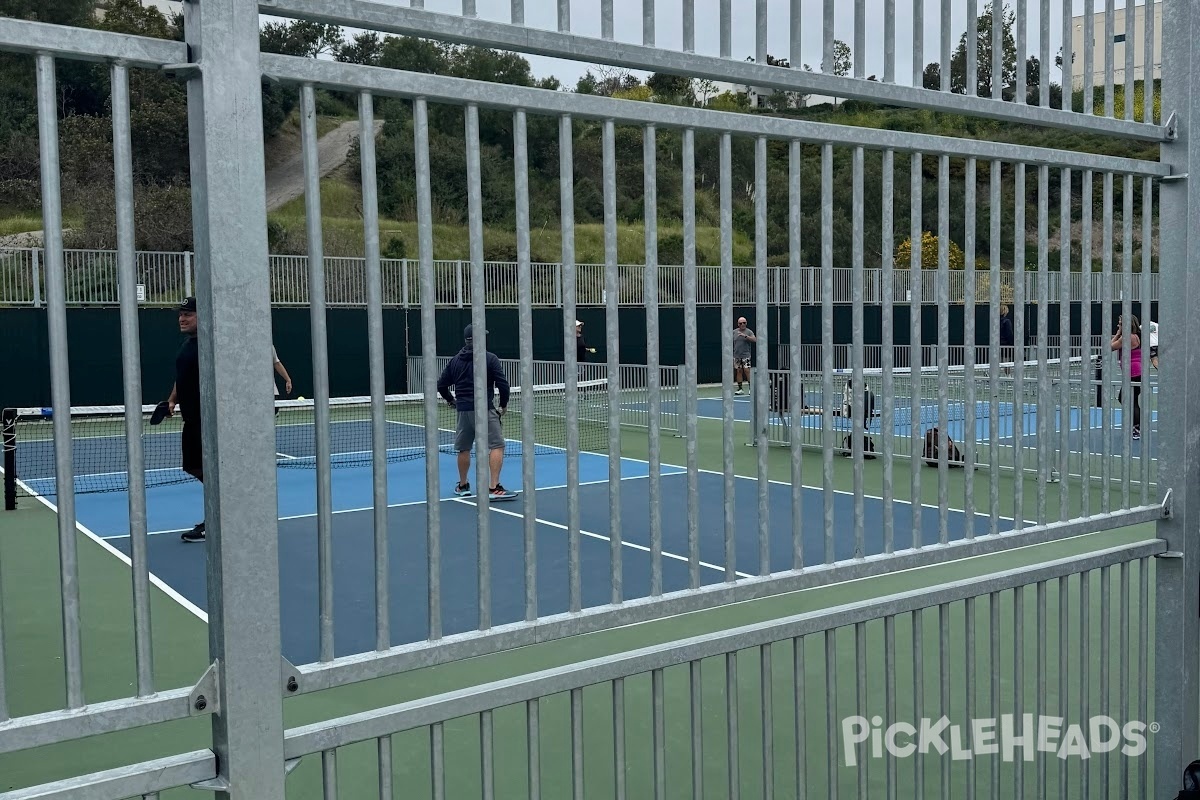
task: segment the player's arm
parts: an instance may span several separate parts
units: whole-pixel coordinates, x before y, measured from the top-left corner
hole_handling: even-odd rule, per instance
[[[497,388],[499,393],[499,399],[498,410],[502,416],[506,411],[510,396],[511,387],[505,375],[498,357],[493,356],[488,362],[490,376],[492,381]]]
[[[439,378],[437,386],[437,391],[448,403],[452,408],[455,407],[455,399],[450,389],[453,382],[451,375],[451,366],[453,362],[446,366]]]

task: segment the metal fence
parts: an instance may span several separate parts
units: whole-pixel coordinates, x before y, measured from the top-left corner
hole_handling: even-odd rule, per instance
[[[614,379],[608,363],[578,363],[575,375],[579,384],[592,384],[586,391],[608,395],[610,381],[620,407],[621,425],[650,429],[651,382],[648,368],[643,365],[620,365]],[[661,432],[677,435],[682,433],[680,401],[681,397],[680,368],[673,366],[659,366],[658,393],[660,408],[657,416]],[[533,361],[533,387],[562,387],[565,393],[567,379],[565,362]],[[420,357],[409,356],[407,366],[408,392],[417,393],[425,390],[424,363]],[[500,359],[501,367],[511,384],[522,373],[520,360],[514,359]],[[438,356],[436,360],[436,373],[440,374],[454,356]],[[608,416],[606,412],[603,419],[593,420],[607,423]]]
[[[68,250],[64,251],[68,305],[115,306],[120,303],[115,251]],[[193,291],[193,252],[155,253],[136,253],[139,301],[148,306],[175,304]],[[42,248],[0,249],[0,305],[43,307],[45,298]],[[326,305],[333,307],[361,307],[367,304],[367,264],[363,258],[325,257],[322,272]],[[310,301],[308,257],[272,255],[268,261],[273,306],[308,306]],[[385,307],[414,308],[421,306],[419,264],[416,259],[380,259],[382,303]],[[822,268],[804,267],[795,272],[799,292],[791,292],[792,269],[767,267],[769,305],[816,305],[822,302]],[[438,308],[468,308],[471,304],[470,261],[439,260],[435,262],[434,296]],[[518,307],[520,265],[512,262],[484,262],[484,297],[488,307]],[[561,264],[531,263],[532,307],[563,307],[563,270]],[[607,305],[605,264],[576,264],[576,305],[600,307]],[[647,302],[645,265],[618,265],[618,306],[641,306]],[[1070,286],[1064,288],[1053,272],[1048,280],[1047,303],[1081,297],[1083,281],[1088,280],[1092,297],[1101,297],[1104,274],[1071,272]],[[656,270],[659,306],[682,306],[684,266],[660,264]],[[696,268],[696,304],[710,306],[722,304],[721,266],[701,265]],[[755,266],[734,266],[733,303],[746,306],[755,302]],[[862,299],[869,305],[881,305],[886,299],[883,268],[863,269]],[[833,303],[853,303],[853,268],[833,268]],[[913,280],[910,269],[892,269],[891,302],[906,303],[912,299]],[[937,303],[937,271],[926,269],[920,275],[919,301]],[[949,303],[965,303],[968,273],[957,271],[950,273]],[[975,297],[987,298],[992,273],[975,271]],[[1027,298],[1038,298],[1039,273],[1025,272],[1024,293]],[[1015,272],[1003,270],[999,280],[1006,298],[1012,294]],[[1109,276],[1114,298],[1122,299],[1124,278],[1118,273]],[[1149,297],[1159,299],[1159,273],[1152,272]],[[1144,288],[1139,278],[1133,285],[1131,299],[1141,303]]]
[[[1113,35],[1103,45],[1103,102],[1052,108],[1048,65],[1033,96],[1025,69],[981,87],[976,47],[966,47],[965,94],[943,68],[939,90],[922,88],[926,1],[913,3],[913,80],[897,81],[897,43],[908,43],[892,0],[868,46],[867,3],[823,3],[819,73],[768,63],[768,30],[788,36],[792,64],[804,63],[802,25],[816,24],[815,4],[791,3],[785,21],[721,0],[705,46],[692,0],[682,3],[682,47],[660,44],[656,0],[641,3],[642,26],[619,24],[612,1],[589,5],[591,31],[571,15],[582,4],[514,1],[505,19],[487,19],[467,0],[460,15],[356,0],[184,0],[185,43],[0,18],[0,50],[31,55],[36,77],[45,257],[39,263],[50,345],[55,498],[61,619],[62,696],[41,712],[10,714],[12,657],[0,651],[0,757],[54,759],[65,780],[15,788],[0,797],[128,798],[190,786],[240,800],[338,794],[345,747],[374,743],[371,795],[394,796],[426,775],[395,760],[392,737],[408,730],[427,743],[430,794],[441,798],[478,763],[464,796],[494,796],[497,766],[519,764],[527,778],[502,790],[507,797],[609,794],[662,797],[704,787],[723,796],[803,786],[807,793],[947,797],[968,783],[978,796],[1047,795],[1052,775],[1061,794],[1172,797],[1186,765],[1199,755],[1200,453],[1190,429],[1200,410],[1186,358],[1161,375],[1156,428],[1141,441],[1104,439],[1100,460],[1100,502],[1087,504],[1088,479],[1073,483],[1042,412],[1033,449],[1013,447],[1013,470],[974,475],[985,451],[966,436],[962,461],[947,446],[903,460],[904,435],[885,423],[876,460],[865,447],[863,396],[850,393],[850,466],[837,471],[828,412],[819,457],[771,452],[769,371],[753,374],[753,464],[739,445],[732,357],[734,305],[822,305],[822,397],[834,397],[833,305],[840,273],[854,309],[849,381],[862,386],[867,206],[881,225],[880,297],[903,297],[918,343],[925,290],[908,293],[890,266],[898,225],[919,241],[930,217],[942,246],[932,280],[940,364],[949,364],[951,196],[964,205],[967,275],[975,264],[977,222],[991,225],[988,285],[965,281],[962,303],[1003,303],[1000,230],[1037,231],[1037,280],[1013,282],[1011,304],[1037,303],[1037,360],[1047,363],[1051,293],[1126,316],[1153,289],[1148,246],[1135,273],[1133,224],[1158,241],[1168,287],[1160,313],[1180,351],[1200,352],[1200,283],[1188,277],[1196,258],[1198,146],[1200,9],[1185,0],[1149,3],[1147,15],[1163,14],[1161,117],[1127,90],[1118,109]],[[119,286],[141,282],[134,241],[130,71],[164,69],[188,81],[203,460],[207,541],[190,570],[206,577],[207,670],[173,688],[157,681],[150,589],[173,590],[151,573],[136,292],[120,292],[128,484],[128,556],[101,541],[88,542],[130,565],[134,680],[102,698],[83,679],[94,666],[80,615],[93,593],[78,546],[89,510],[75,499],[76,455],[95,444],[73,435],[67,325],[72,259],[62,248],[57,64],[102,61],[110,71]],[[658,308],[681,303],[686,357],[678,375],[682,445],[658,434],[666,387],[655,347],[648,349],[648,435],[622,436],[622,409],[609,406],[607,458],[588,481],[575,427],[568,423],[560,495],[540,494],[533,416],[522,416],[521,504],[502,507],[487,493],[450,499],[439,453],[434,312],[445,291],[483,332],[492,291],[519,308],[518,383],[533,386],[535,270],[529,262],[530,116],[556,124],[562,242],[561,290],[565,419],[578,418],[580,398],[571,323],[582,296],[604,305],[609,374],[618,369],[623,302],[646,308],[646,340],[659,341]],[[259,52],[259,13],[753,86],[760,92],[817,94],[1158,144],[1155,160],[619,99]],[[313,388],[312,568],[287,570],[269,372],[274,274],[245,267],[268,262],[261,101],[263,79],[299,92],[309,257],[283,265],[311,313]],[[380,259],[374,119],[377,98],[396,98],[411,115],[419,257],[401,273],[421,310],[424,476],[388,474],[382,307],[397,287]],[[354,296],[366,300],[371,375],[370,429],[370,496],[357,541],[337,534],[325,309]],[[665,642],[578,662],[564,649],[551,670],[401,701],[327,691],[588,633],[664,620]],[[328,267],[323,251],[316,116],[318,88],[358,97],[365,260]],[[1018,720],[1026,762],[994,757],[986,777],[942,750],[872,762],[855,738],[867,717],[871,749],[910,714],[919,732],[936,713],[969,727],[976,744],[985,685],[1008,746]],[[430,116],[438,106],[464,106],[470,257],[461,268],[434,261]],[[508,279],[491,282],[483,257],[480,109],[511,114],[518,260]],[[56,746],[197,716],[212,722],[197,750],[165,757],[127,750],[124,765],[90,773]],[[642,127],[647,267],[617,268],[617,124]],[[585,127],[600,140],[607,269],[575,264],[576,136]],[[1028,749],[1053,712],[1080,730],[1101,716],[1125,733],[1152,720],[1160,734],[1092,759]],[[678,136],[685,265],[664,285],[656,262],[659,170],[667,130]],[[719,163],[722,266],[695,269],[699,133]],[[914,419],[930,393],[945,432],[951,400],[998,409],[1009,382],[991,370],[984,386],[942,370],[910,397]],[[704,286],[720,287],[723,377],[720,397],[699,397],[696,309]],[[734,141],[753,148],[752,212],[759,237],[754,269],[733,268]],[[1104,263],[1098,284],[1049,271],[1051,196],[1060,199],[1061,235]],[[768,199],[787,194],[789,268],[767,269]],[[880,395],[893,411],[906,399],[892,379],[894,303],[883,303]],[[852,591],[796,616],[764,603],[742,618],[751,600]],[[1072,2],[1040,3],[1039,63],[1051,64],[1050,14],[1072,30]],[[804,368],[798,355],[785,373],[793,445],[802,427]],[[801,220],[818,217],[823,263],[812,273],[800,261]],[[10,598],[0,593],[0,648],[22,654],[27,629],[12,625]],[[283,705],[315,694],[326,719],[289,729]],[[850,74],[833,75],[835,18],[854,31]],[[666,627],[716,608],[718,631],[691,638]],[[1071,378],[1056,385],[1040,370],[1036,398],[1073,408]],[[1085,537],[1153,523],[1143,539],[1112,548]],[[947,65],[958,37],[949,1],[941,3],[940,54]],[[477,436],[473,483],[490,487],[486,437]],[[833,267],[833,238],[846,233],[855,244],[851,267]],[[1153,441],[1161,464],[1153,482],[1131,466]],[[423,483],[423,502],[394,507],[389,490]],[[1016,4],[1016,48],[1027,52],[1031,8]],[[474,353],[474,396],[485,395],[484,333]],[[1085,35],[1084,88],[1096,82],[1097,52]],[[1134,412],[1131,373],[1120,372],[1122,419]],[[786,151],[787,179],[769,169],[769,141]],[[1040,545],[1076,551],[1013,567]],[[478,748],[447,750],[464,719]],[[753,62],[734,51],[735,29],[756,40]],[[881,163],[882,186],[867,196],[866,159]],[[305,649],[285,649],[285,626],[308,631]],[[565,758],[544,760],[532,742],[571,750]],[[868,80],[868,53],[882,53],[882,80]],[[916,582],[900,595],[877,588],[898,576]],[[1010,402],[1023,402],[1026,377],[1015,369]],[[1155,63],[1153,24],[1147,24],[1143,66]],[[312,590],[303,604],[285,602],[298,580]],[[991,313],[987,341],[999,352],[998,313]],[[974,315],[965,315],[963,341],[977,341]],[[969,38],[984,6],[967,3]],[[893,214],[901,193],[908,193],[909,221]],[[800,315],[789,315],[790,341],[800,342]],[[475,430],[488,429],[484,404],[477,406]],[[1003,26],[993,26],[995,51],[1005,48]],[[371,630],[345,644],[365,618]],[[340,571],[356,556],[364,573]],[[1077,64],[1064,58],[1064,86]]]

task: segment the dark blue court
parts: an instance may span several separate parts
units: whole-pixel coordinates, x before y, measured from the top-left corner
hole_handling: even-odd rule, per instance
[[[334,570],[336,652],[340,657],[374,648],[374,554],[369,470],[335,470]],[[279,537],[284,653],[294,663],[307,663],[319,656],[317,535],[312,480],[299,480],[300,471],[281,468]],[[428,635],[428,560],[423,462],[404,462],[390,466],[389,495],[394,504],[389,510],[390,619],[393,645],[424,640]],[[177,531],[194,523],[202,501],[196,484],[150,489],[151,535],[149,539],[150,568],[153,573],[201,610],[207,607],[205,546],[181,542]],[[445,635],[478,628],[478,510],[472,501],[448,497],[441,501],[441,566],[439,594]],[[538,455],[537,526],[537,593],[540,615],[569,611],[567,504],[564,459]],[[610,601],[610,514],[606,458],[585,453],[580,463],[580,551],[582,604],[587,608]],[[493,505],[489,512],[492,624],[517,622],[524,618],[524,519],[525,495],[513,502]],[[626,600],[650,593],[649,484],[645,463],[627,460],[622,463],[621,520],[623,587]],[[688,581],[687,478],[678,468],[668,467],[662,477],[663,582],[666,592],[686,588]],[[699,474],[701,582],[708,584],[724,580],[724,508],[723,475]],[[758,573],[758,480],[738,477],[734,496],[736,569],[745,576]],[[79,522],[127,553],[129,542],[123,526],[125,495],[80,495],[78,507]],[[773,572],[792,568],[791,486],[769,484],[769,554]],[[803,490],[805,564],[824,563],[825,531],[822,491]],[[854,557],[853,496],[839,493],[835,498],[835,558]],[[865,555],[881,553],[885,509],[880,499],[865,499]],[[897,550],[912,545],[912,506],[896,502],[892,508]],[[920,537],[925,544],[939,540],[938,509],[922,508]],[[510,488],[519,488],[520,460],[508,459],[502,480]],[[962,539],[966,523],[961,512],[949,512],[950,538]],[[454,479],[452,458],[441,456],[446,494]],[[988,530],[988,518],[977,516],[976,532]]]

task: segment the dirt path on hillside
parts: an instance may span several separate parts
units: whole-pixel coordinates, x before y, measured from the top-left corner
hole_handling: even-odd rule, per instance
[[[304,169],[302,152],[297,150],[292,156],[267,171],[266,179],[267,212],[273,211],[304,194]],[[358,138],[359,126],[358,121],[348,121],[318,140],[319,175],[323,178],[338,169],[347,161],[351,148]],[[374,130],[377,137],[384,122],[376,121]]]

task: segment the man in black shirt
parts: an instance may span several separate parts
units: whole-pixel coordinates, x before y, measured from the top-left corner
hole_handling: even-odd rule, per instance
[[[177,403],[183,423],[181,437],[181,466],[184,471],[203,483],[203,460],[201,430],[199,368],[197,330],[196,299],[190,296],[180,305],[178,316],[180,332],[187,336],[177,355],[175,381],[168,402],[168,414],[173,416]],[[189,531],[182,534],[181,539],[186,542],[205,542],[205,523],[201,521]]]

